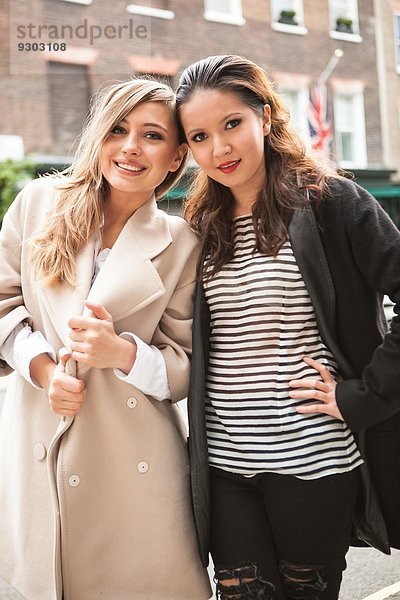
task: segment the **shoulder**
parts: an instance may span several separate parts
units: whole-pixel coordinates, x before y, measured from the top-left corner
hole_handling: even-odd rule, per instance
[[[344,201],[356,201],[360,199],[367,199],[376,202],[372,195],[365,189],[359,185],[353,180],[338,176],[339,177],[329,177],[326,181],[326,192],[324,196],[326,199],[333,198]]]
[[[57,194],[56,179],[49,177],[43,177],[31,181],[24,186],[10,206],[6,215],[6,218],[11,220],[16,228],[21,232],[34,229],[47,215],[52,208]]]
[[[352,180],[347,179],[343,177],[329,177],[326,182],[321,208],[322,212],[327,211],[331,214],[335,214],[342,216],[347,215],[348,218],[352,217],[354,218],[366,211],[370,211],[379,213],[383,212],[377,200],[365,189]]]
[[[187,222],[181,217],[177,216],[165,215],[169,228],[171,239],[171,243],[168,249],[169,258],[172,262],[177,271],[180,271],[180,280],[177,287],[183,287],[194,282],[196,275],[200,252],[200,243],[198,238],[191,229]]]
[[[327,180],[327,187],[321,204],[317,212],[320,223],[325,228],[335,227],[347,232],[352,236],[382,233],[383,237],[390,234],[397,238],[399,234],[398,230],[391,219],[378,202],[369,192],[354,181],[339,177],[332,177]]]
[[[57,193],[57,179],[50,177],[43,177],[31,181],[24,186],[15,199],[11,206],[15,211],[18,210],[28,209],[33,202],[36,210],[38,210],[42,204],[47,204],[52,201],[53,201]]]
[[[43,195],[54,194],[57,188],[58,179],[54,177],[41,177],[31,181],[25,185],[21,191],[24,196],[39,196]]]
[[[194,248],[199,245],[199,241],[197,237],[191,229],[189,225],[182,217],[173,215],[164,214],[167,221],[172,239],[173,242],[178,241],[181,243],[186,243],[190,247]]]

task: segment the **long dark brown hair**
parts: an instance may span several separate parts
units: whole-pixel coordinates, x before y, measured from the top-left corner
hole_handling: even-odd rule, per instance
[[[268,104],[271,109],[271,131],[264,139],[264,154],[266,174],[266,182],[253,207],[253,223],[256,235],[256,250],[268,255],[276,255],[288,236],[288,226],[294,208],[312,201],[319,202],[326,186],[326,177],[334,173],[333,169],[324,168],[322,162],[307,155],[305,147],[297,134],[289,125],[289,112],[263,69],[247,59],[236,55],[212,56],[192,64],[183,71],[178,86],[176,103],[178,115],[182,106],[190,100],[195,91],[207,89],[234,92],[262,118],[264,105]],[[203,171],[198,170],[191,187],[183,215],[203,242],[203,250],[208,255],[204,279],[211,277],[233,256],[233,196],[228,188],[210,178]]]

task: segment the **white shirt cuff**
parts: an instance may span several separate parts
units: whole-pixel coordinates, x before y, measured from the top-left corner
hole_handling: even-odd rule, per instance
[[[36,382],[32,380],[30,373],[30,363],[32,359],[41,354],[47,353],[54,362],[58,361],[54,350],[39,331],[32,332],[31,327],[27,324],[20,323],[7,338],[1,348],[1,357],[15,370],[37,389],[42,389]]]
[[[171,395],[168,380],[165,362],[162,353],[156,346],[148,345],[135,335],[128,332],[123,332],[120,337],[136,344],[137,348],[136,358],[131,370],[127,375],[118,369],[114,369],[114,373],[119,379],[136,387],[143,393],[150,396],[159,401],[170,399]]]

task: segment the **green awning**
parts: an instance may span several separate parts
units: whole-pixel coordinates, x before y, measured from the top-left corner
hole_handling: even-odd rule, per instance
[[[168,192],[164,197],[163,199],[179,199],[184,198],[187,192],[187,188],[183,185],[178,185],[172,189],[168,191]]]
[[[366,186],[366,188],[372,196],[373,195],[376,199],[383,198],[400,198],[400,186],[393,186],[377,187],[369,186],[371,187]]]

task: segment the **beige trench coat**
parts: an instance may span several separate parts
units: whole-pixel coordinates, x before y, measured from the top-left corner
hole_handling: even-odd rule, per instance
[[[51,180],[44,179],[31,182],[17,197],[3,223],[0,248],[0,345],[19,322],[27,319],[35,331],[39,329],[57,351],[68,342],[68,318],[82,313],[85,298],[104,304],[114,319],[116,332],[132,331],[147,343],[158,345],[165,359],[173,401],[156,401],[131,385],[118,380],[111,369],[78,368],[78,376],[85,380],[89,394],[76,418],[61,418],[50,411],[46,394],[16,374],[8,390],[0,422],[0,574],[29,600],[61,600],[62,589],[65,600],[203,600],[211,596],[207,574],[199,562],[189,500],[188,462],[185,431],[176,401],[185,397],[188,385],[192,300],[197,248],[195,237],[182,219],[165,215],[152,200],[138,210],[126,224],[90,290],[94,247],[90,243],[78,256],[78,285],[74,289],[61,285],[43,289],[35,281],[31,260],[31,246],[27,241],[44,223],[54,201],[55,191]],[[9,368],[3,361],[0,373],[9,373]]]

